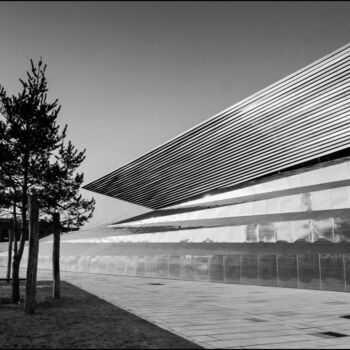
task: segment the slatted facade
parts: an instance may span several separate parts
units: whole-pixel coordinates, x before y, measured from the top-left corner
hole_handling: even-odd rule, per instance
[[[167,207],[213,190],[231,188],[248,182],[336,152],[347,150],[350,145],[350,45],[346,45],[323,58],[240,102],[124,166],[85,186],[86,189],[155,209]]]

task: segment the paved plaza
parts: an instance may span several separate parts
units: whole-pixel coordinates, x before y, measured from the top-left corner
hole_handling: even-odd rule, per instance
[[[332,348],[350,348],[350,319],[340,317],[350,315],[350,293],[334,292],[241,285],[172,280],[82,273],[62,272],[62,279],[163,328],[207,348]],[[39,270],[39,279],[50,279],[50,271]],[[325,334],[327,331],[336,333]],[[1,269],[2,275],[5,269]]]
[[[340,317],[350,315],[350,293],[334,292],[228,284],[158,279],[109,275],[62,272],[62,279],[138,316],[207,348],[350,348],[350,319]],[[43,279],[49,277],[49,272],[41,270],[39,276]],[[327,332],[334,332],[345,336],[338,336],[321,334]]]

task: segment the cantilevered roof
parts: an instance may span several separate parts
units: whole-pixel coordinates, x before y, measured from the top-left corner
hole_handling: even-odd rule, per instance
[[[266,176],[345,149],[350,148],[350,43],[334,52],[270,86],[238,103],[147,153],[135,160],[85,186],[86,189],[154,209],[166,207],[214,190],[229,188],[243,184],[254,179]]]

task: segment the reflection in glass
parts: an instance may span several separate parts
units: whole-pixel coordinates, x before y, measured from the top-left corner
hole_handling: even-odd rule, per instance
[[[178,279],[180,279],[181,275],[181,261],[180,256],[169,256],[169,278]]]
[[[343,254],[344,264],[345,268],[345,272],[346,290],[348,292],[350,292],[350,255],[348,254]]]
[[[304,211],[311,211],[312,209],[312,207],[311,194],[308,192],[301,194],[301,210]]]
[[[266,213],[266,200],[260,200],[258,201],[253,201],[252,204],[252,215],[262,215]]]
[[[257,284],[258,280],[258,273],[257,256],[255,255],[242,255],[241,258],[241,279],[240,279],[242,284]]]
[[[136,275],[137,265],[137,256],[127,256],[126,259],[125,263],[126,269],[126,274],[129,275],[133,276]]]
[[[116,264],[116,273],[119,274],[124,274],[125,272],[125,257],[123,256],[119,256],[115,257],[117,258],[115,262]]]
[[[340,188],[335,188],[331,189],[331,205],[332,209],[335,209],[348,208],[350,203],[349,202],[349,194],[348,187],[342,187]]]
[[[334,241],[337,242],[350,242],[350,218],[348,217],[335,217],[334,220]]]
[[[323,254],[320,256],[321,260],[321,288],[325,290],[344,291],[345,289],[344,280],[344,276],[343,255],[341,254]]]
[[[297,221],[292,221],[292,237],[293,241],[303,241],[312,242],[312,236],[311,225],[310,220],[299,220]]]
[[[137,264],[136,275],[139,276],[144,276],[145,274],[145,257],[143,256],[138,256]]]
[[[313,210],[325,210],[330,208],[331,198],[331,190],[321,190],[323,191],[318,191],[312,192],[312,206]]]
[[[161,277],[166,278],[168,275],[168,256],[157,256],[157,267],[158,275]]]
[[[259,285],[276,286],[277,280],[276,259],[276,255],[263,255],[259,256],[259,265],[258,263],[259,271]]]
[[[298,254],[299,278],[299,287],[307,289],[320,289],[320,282],[319,259],[319,255],[303,254]]]
[[[278,280],[277,284],[279,287],[298,288],[298,283],[297,258],[296,254],[292,255],[277,255],[278,275]]]
[[[265,200],[266,204],[266,209],[265,214],[268,214],[279,213],[280,203],[280,198],[271,198],[273,199],[269,199]]]
[[[256,242],[258,241],[257,230],[257,224],[248,224],[250,225],[246,225],[246,241],[249,242]]]
[[[226,283],[240,283],[240,255],[232,255],[228,256],[224,256],[224,270],[225,274],[224,279]]]
[[[97,273],[99,272],[98,269],[98,263],[99,257],[97,256],[93,256],[89,257],[90,259],[90,268],[87,270],[89,270],[93,273]]]
[[[204,281],[208,281],[209,279],[209,260],[210,258],[205,256],[203,257],[197,256],[195,257],[194,258],[194,279],[197,280]]]
[[[300,184],[302,186],[307,186],[315,183],[315,177],[317,176],[315,172],[316,171],[307,171],[299,174]]]
[[[246,216],[247,215],[254,215],[253,210],[252,202],[248,202],[246,203],[242,203],[238,205],[237,205],[239,210],[239,214],[238,215]]]
[[[350,162],[344,162],[330,166],[323,167],[317,170],[316,176],[318,184],[319,183],[337,181],[345,179],[348,179],[350,174],[349,170],[347,166]]]
[[[293,242],[292,233],[292,224],[290,221],[287,221],[283,222],[276,222],[275,225],[276,237],[276,241],[287,242]]]
[[[294,195],[282,197],[280,199],[280,205],[279,212],[282,213],[295,212],[299,212],[304,210],[304,207],[301,200],[302,196],[301,194],[297,194],[299,195]]]
[[[313,241],[329,241],[333,242],[333,220],[332,218],[328,218],[326,219],[312,220],[313,237]]]
[[[146,259],[146,276],[158,276],[157,263],[157,257],[155,256],[147,256]]]
[[[184,255],[186,256],[181,256],[181,279],[188,280],[194,280],[194,261],[193,256],[189,255]]]
[[[274,224],[272,223],[263,223],[258,225],[259,239],[260,242],[274,242],[276,241]]]
[[[215,255],[211,257],[210,262],[210,280],[212,281],[221,282],[224,280],[223,263],[223,256],[221,255]]]

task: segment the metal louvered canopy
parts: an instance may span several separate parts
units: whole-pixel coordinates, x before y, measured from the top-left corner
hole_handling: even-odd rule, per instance
[[[350,147],[350,43],[323,58],[238,103],[131,162],[85,186],[85,189],[155,209],[172,205],[212,190],[232,187],[262,176],[266,176],[273,173]]]

